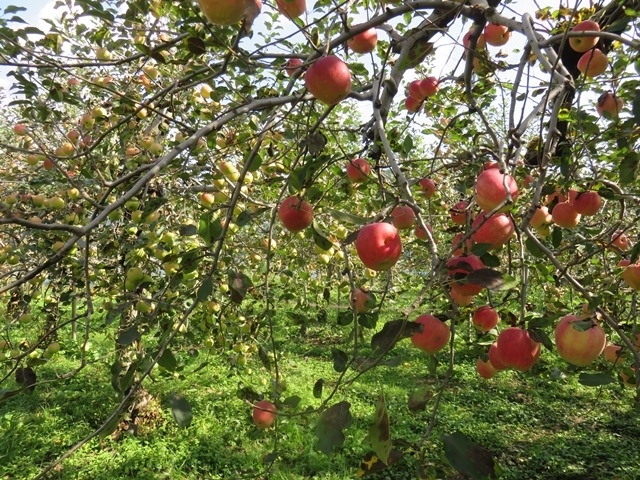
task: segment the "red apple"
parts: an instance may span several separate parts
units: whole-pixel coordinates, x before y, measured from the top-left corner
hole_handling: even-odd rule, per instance
[[[622,99],[615,95],[610,92],[605,92],[598,98],[597,102],[596,109],[599,115],[609,119],[613,119],[618,118],[619,114],[623,107],[623,103]]]
[[[575,209],[578,213],[582,215],[589,216],[597,214],[601,207],[602,203],[602,199],[599,194],[595,191],[586,191],[584,192],[578,193],[573,202]]]
[[[486,267],[480,258],[472,254],[462,256],[453,257],[448,261],[446,265],[448,272],[448,276],[452,278],[451,289],[456,290],[463,296],[470,296],[475,295],[481,292],[483,287],[479,284],[467,283],[466,276],[473,271],[479,269]]]
[[[19,123],[14,125],[13,129],[14,133],[18,136],[23,136],[27,134],[27,125],[22,123]]]
[[[498,357],[502,363],[508,367],[521,371],[529,370],[535,363],[540,355],[540,344],[534,341],[530,336],[527,330],[515,327],[509,327],[500,333],[497,340],[497,351]]]
[[[471,235],[472,240],[477,244],[490,244],[492,249],[498,248],[508,242],[515,232],[515,225],[509,216],[503,213],[496,214],[488,217],[486,213],[480,213],[474,220],[472,224],[472,230],[476,230]]]
[[[595,48],[584,53],[578,61],[577,66],[578,70],[587,77],[593,78],[605,72],[609,64],[607,56],[600,50]]]
[[[428,237],[427,233],[420,225],[416,225],[415,230],[414,228],[414,233],[417,238],[424,241],[428,241]],[[426,226],[433,238],[433,231],[431,225],[426,225]]]
[[[358,256],[366,267],[375,271],[385,271],[391,269],[397,262],[402,252],[402,245],[400,236],[396,228],[392,224],[379,222],[368,224],[361,228],[355,241],[355,245]]]
[[[622,364],[625,360],[625,356],[622,354],[623,350],[622,346],[610,343],[608,343],[605,347],[603,351],[603,356],[606,361],[612,363],[617,364]]]
[[[612,235],[611,240],[611,245],[616,247],[623,251],[625,251],[631,248],[631,241],[626,234],[622,231],[618,230]]]
[[[407,95],[408,97],[412,97],[417,100],[422,101],[423,101],[425,97],[422,93],[421,86],[420,88],[421,80],[415,80],[411,82],[410,81],[408,88]]]
[[[212,24],[219,25],[230,25],[235,24],[243,19],[245,10],[247,6],[247,2],[239,0],[197,0],[203,13]],[[260,11],[262,4],[262,0],[255,0],[255,7]]]
[[[416,217],[415,213],[412,208],[406,205],[397,205],[391,213],[392,223],[397,229],[407,229],[412,228],[415,222]]]
[[[436,190],[436,183],[432,179],[428,178],[423,178],[417,183],[420,187],[420,192],[427,198],[431,198],[435,194]]]
[[[499,205],[505,201],[507,196],[508,191],[514,203],[518,196],[518,188],[515,179],[510,175],[501,173],[499,169],[493,168],[481,172],[476,181],[475,190],[475,196],[476,202],[481,209],[486,212],[492,211]]]
[[[574,205],[569,202],[562,202],[554,205],[552,212],[552,219],[555,224],[563,228],[571,229],[576,227],[579,223],[581,216],[576,210]]]
[[[417,99],[413,97],[410,96],[405,99],[405,106],[406,110],[412,113],[413,113],[417,112],[420,108],[422,104],[422,100]]]
[[[423,314],[418,317],[415,322],[423,325],[423,331],[412,335],[411,340],[412,344],[421,350],[430,354],[434,354],[441,350],[449,342],[450,336],[450,330],[448,325],[432,315],[428,314]]]
[[[277,6],[279,11],[288,18],[293,19],[297,18],[306,12],[306,0],[277,0]]]
[[[371,172],[371,167],[369,163],[365,159],[361,158],[356,158],[349,161],[346,166],[346,173],[351,183],[359,183],[363,182],[368,179]]]
[[[473,302],[474,296],[472,295],[462,295],[456,290],[451,289],[450,294],[452,301],[458,306],[464,307],[469,305]]]
[[[558,323],[555,330],[555,340],[557,349],[560,356],[569,363],[579,367],[583,367],[593,362],[602,352],[606,344],[606,335],[602,327],[589,318],[585,319],[574,315],[565,315]]]
[[[475,328],[479,331],[485,333],[489,331],[497,326],[499,320],[499,316],[496,310],[491,307],[487,305],[484,305],[475,310],[472,317],[472,323]]]
[[[282,201],[278,211],[278,216],[283,225],[291,232],[297,232],[305,229],[312,223],[314,214],[312,206],[304,200],[296,196],[291,196]]]
[[[478,358],[476,362],[476,369],[478,373],[481,377],[485,379],[489,379],[493,377],[498,371],[493,365],[489,359],[485,360]]]
[[[626,282],[628,286],[637,291],[640,290],[640,263],[628,264],[621,274],[621,278]]]
[[[316,60],[308,69],[305,76],[305,85],[309,92],[322,102],[328,105],[334,105],[348,96],[351,90],[351,74],[347,64],[333,54]]]
[[[364,290],[360,288],[357,288],[352,292],[351,301],[357,313],[364,313],[368,311],[375,306],[375,297],[371,293]]]
[[[476,50],[482,50],[486,48],[486,42],[485,35],[481,33],[479,37],[476,42]],[[470,37],[473,31],[472,27],[463,37],[463,46],[467,49],[471,48],[470,47]]]
[[[489,45],[496,46],[502,46],[506,44],[510,39],[511,33],[506,26],[493,24],[494,23],[488,23],[485,27],[483,32],[486,41]]]
[[[599,39],[597,36],[573,36],[569,38],[569,44],[574,51],[581,53],[585,52],[595,47]],[[592,31],[599,32],[600,28],[599,24],[590,20],[585,20],[573,27],[572,32]]]
[[[468,202],[464,201],[458,201],[450,210],[449,208],[449,213],[454,223],[459,225],[463,225],[466,223],[468,204]]]
[[[271,402],[267,400],[261,400],[255,404],[252,415],[253,421],[255,425],[259,428],[267,428],[271,426],[275,423],[277,416],[277,411],[275,405]]]
[[[552,217],[548,210],[547,206],[539,206],[534,213],[530,221],[531,226],[537,229],[541,227],[546,226],[552,223]]]
[[[458,256],[463,255],[471,249],[473,245],[473,240],[468,237],[464,243],[462,243],[462,239],[465,234],[463,233],[457,233],[452,239],[452,256]]]
[[[285,67],[285,71],[289,77],[292,77],[300,68],[303,64],[303,61],[299,58],[291,58],[286,62]]]
[[[495,369],[499,371],[508,369],[509,367],[500,359],[497,344],[495,341],[490,347],[488,353],[489,360],[492,365]]]
[[[429,76],[421,81],[419,85],[421,94],[424,98],[434,96],[437,92],[439,87],[439,83],[437,77]]]
[[[378,40],[377,32],[375,28],[371,28],[364,31],[347,40],[347,44],[349,48],[353,51],[357,53],[368,53],[374,51]]]

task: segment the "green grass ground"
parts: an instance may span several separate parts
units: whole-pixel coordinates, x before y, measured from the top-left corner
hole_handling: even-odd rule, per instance
[[[426,357],[404,340],[393,352],[401,358],[398,367],[378,367],[338,390],[330,404],[345,400],[351,403],[352,423],[345,431],[345,446],[329,457],[315,449],[318,414],[298,415],[307,408],[319,406],[322,399],[313,397],[313,384],[320,378],[325,379],[324,399],[338,375],[333,369],[330,350],[341,342],[334,328],[314,326],[303,339],[289,329],[283,338],[279,370],[287,386],[281,398],[299,396],[299,408],[284,410],[291,416],[281,416],[276,429],[260,430],[252,425],[249,407],[236,393],[245,386],[263,395],[272,390],[271,378],[255,354],[242,368],[229,365],[228,352],[182,349],[177,355],[181,369],[178,373],[158,372],[146,385],[149,403],[140,412],[135,436],[119,429],[116,434],[91,441],[54,471],[53,479],[215,479],[266,478],[277,480],[354,478],[362,457],[370,448],[366,437],[379,393],[384,390],[391,426],[391,437],[403,445],[415,445],[423,435],[430,418],[433,400],[425,411],[411,412],[407,406],[408,395],[421,387],[436,391],[446,366],[440,363],[437,376],[430,374]],[[490,451],[501,468],[503,479],[640,479],[640,425],[631,390],[615,383],[601,387],[583,387],[574,375],[558,375],[553,365],[565,366],[546,350],[536,375],[502,372],[489,381],[477,376],[474,366],[480,347],[464,347],[461,339],[453,377],[444,392],[434,431],[424,442],[424,465],[430,478],[462,479],[446,462],[441,436],[459,431]],[[33,394],[23,394],[0,404],[0,479],[32,478],[45,466],[99,426],[119,401],[110,384],[109,369],[110,357],[102,357],[111,342],[106,337],[92,346],[93,362],[73,378],[62,381],[56,377],[78,365],[72,355],[59,354],[37,371],[40,383]],[[417,479],[418,457],[409,446],[404,457],[386,471],[369,476],[375,479]],[[190,427],[182,429],[173,420],[167,397],[174,391],[188,399],[194,411]],[[276,460],[267,472],[262,459],[275,452]],[[62,345],[71,351],[71,341],[65,338]]]

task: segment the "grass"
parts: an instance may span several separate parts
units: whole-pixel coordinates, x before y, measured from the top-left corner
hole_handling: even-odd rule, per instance
[[[229,359],[231,351],[201,349],[192,344],[175,351],[180,367],[176,372],[158,371],[146,385],[148,404],[139,411],[136,435],[127,433],[124,422],[114,435],[93,439],[55,470],[52,479],[205,479],[266,478],[277,480],[354,478],[363,455],[370,449],[367,434],[379,393],[384,392],[394,441],[407,452],[392,468],[370,475],[370,479],[417,479],[418,455],[413,449],[422,438],[431,415],[432,400],[425,411],[410,412],[407,406],[408,395],[421,387],[436,393],[446,365],[441,364],[434,377],[423,354],[403,340],[394,350],[401,363],[395,367],[380,366],[339,389],[329,405],[345,400],[351,403],[352,424],[345,430],[345,445],[329,457],[315,449],[318,414],[303,414],[305,409],[318,407],[339,375],[332,368],[331,347],[350,349],[341,343],[345,327],[311,325],[303,339],[283,316],[279,317],[281,354],[278,366],[286,387],[279,400],[296,396],[301,399],[298,408],[285,408],[276,429],[258,430],[251,424],[249,407],[237,392],[249,388],[262,397],[273,390],[272,378],[255,355],[250,356],[245,366],[232,366]],[[599,387],[583,387],[574,375],[563,375],[556,367],[565,368],[553,353],[545,351],[534,375],[506,371],[487,381],[475,374],[475,358],[484,347],[466,346],[460,337],[454,374],[444,391],[434,430],[423,443],[423,466],[427,477],[453,479],[462,478],[446,462],[442,437],[458,430],[491,452],[506,479],[640,479],[640,428],[631,390],[616,384]],[[62,381],[56,376],[77,366],[70,338],[61,340],[66,349],[36,371],[40,383],[33,394],[24,393],[0,404],[0,479],[33,478],[45,466],[99,426],[119,401],[110,384],[109,367],[112,358],[105,355],[112,344],[109,336],[93,338],[93,362],[73,378]],[[175,424],[167,399],[174,391],[187,398],[193,408],[193,421],[187,429]],[[320,377],[326,382],[322,399],[314,398],[313,386]],[[273,453],[275,460],[268,470],[264,459]]]

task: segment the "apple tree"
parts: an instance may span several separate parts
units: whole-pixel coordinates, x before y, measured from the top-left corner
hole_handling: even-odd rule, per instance
[[[640,106],[637,1],[535,7],[533,2],[421,0],[415,1],[169,0],[60,1],[46,29],[27,25],[20,17],[23,7],[7,7],[0,18],[0,55],[10,80],[1,135],[0,291],[4,321],[0,333],[0,401],[38,387],[38,368],[68,349],[77,348],[77,367],[59,376],[68,379],[96,360],[89,347],[98,337],[109,335],[114,347],[104,367],[120,400],[93,435],[79,441],[70,454],[96,435],[110,431],[156,370],[178,370],[177,351],[205,348],[226,356],[235,368],[256,357],[273,377],[272,391],[266,393],[282,413],[304,409],[282,397],[278,339],[282,311],[305,332],[311,320],[332,323],[344,336],[344,344],[333,352],[337,387],[307,414],[320,416],[319,448],[330,453],[349,421],[349,404],[336,398],[339,386],[387,362],[398,342],[407,340],[448,365],[438,382],[443,389],[456,367],[454,351],[465,346],[454,339],[483,311],[501,319],[475,320],[483,342],[496,340],[478,361],[478,373],[487,379],[507,367],[542,376],[554,368],[578,374],[586,385],[622,381],[640,390],[640,331],[636,322],[640,273],[638,231]],[[371,448],[385,464],[393,458],[386,407],[379,401]],[[389,300],[412,288],[416,293],[410,305],[390,321]],[[565,363],[543,362],[549,350],[557,351]],[[592,361],[602,353],[612,362],[605,371]],[[261,396],[247,390],[246,402],[257,408]],[[71,335],[76,342],[61,351],[61,339]],[[450,436],[448,441],[470,448],[467,439]],[[321,381],[310,387],[321,396]]]

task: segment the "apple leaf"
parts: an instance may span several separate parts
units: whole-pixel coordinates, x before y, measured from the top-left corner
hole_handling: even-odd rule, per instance
[[[374,352],[379,354],[383,354],[391,350],[398,341],[411,337],[415,333],[422,332],[423,325],[410,321],[400,319],[398,320],[393,320],[386,323],[380,332],[376,333],[371,340],[371,346]]]
[[[408,400],[408,407],[411,412],[423,411],[430,400],[433,396],[433,392],[429,389],[423,387],[411,393]]]
[[[578,381],[581,385],[588,386],[600,386],[610,384],[616,382],[615,378],[611,375],[607,373],[588,373],[584,372],[579,375]]]
[[[371,329],[376,327],[379,316],[378,311],[373,313],[364,313],[358,314],[358,324],[365,328]]]
[[[352,417],[350,411],[350,402],[342,401],[329,408],[322,413],[316,429],[318,440],[316,445],[319,450],[326,454],[330,454],[335,450],[343,446],[345,440],[345,436],[343,430],[351,424]]]
[[[333,209],[329,208],[325,208],[325,212],[332,216],[336,221],[343,223],[349,223],[355,225],[362,225],[366,224],[368,220],[365,218],[351,213],[343,212]]]
[[[503,288],[504,282],[502,273],[489,268],[482,268],[471,271],[466,277],[466,283],[481,285],[486,288],[493,290],[496,289]]]
[[[535,342],[540,343],[546,348],[550,351],[553,351],[553,344],[548,334],[544,330],[538,329],[529,329],[528,332],[530,336]]]
[[[258,348],[258,355],[261,362],[264,367],[267,371],[271,372],[271,363],[270,358],[267,351],[266,350],[261,344]]]
[[[455,433],[443,436],[445,455],[451,466],[461,474],[473,480],[484,480],[488,478],[497,478],[494,460],[490,452],[486,449],[474,443],[466,436],[460,432]]]
[[[211,213],[206,213],[201,216],[198,229],[198,233],[203,240],[209,244],[218,239],[222,231],[222,226],[220,218],[212,219]]]
[[[374,451],[367,452],[361,460],[360,467],[356,474],[357,478],[377,473],[382,471],[395,463],[403,457],[404,452],[398,449],[392,448],[388,459],[386,463],[381,461]]]
[[[207,301],[213,292],[213,281],[211,277],[209,277],[199,286],[197,293],[197,297],[198,301],[202,302]]]
[[[388,461],[392,445],[390,434],[390,427],[388,413],[384,396],[384,393],[380,393],[376,405],[376,412],[372,423],[369,428],[368,438],[374,451],[381,461],[386,464]]]
[[[315,219],[312,224],[312,232],[314,243],[321,249],[325,251],[330,249],[334,245],[320,229]]]
[[[338,312],[337,317],[337,324],[340,326],[345,326],[351,324],[353,321],[353,311],[350,309],[346,310],[343,310]]]
[[[177,367],[177,360],[171,351],[167,348],[163,353],[158,360],[158,365],[170,372],[174,372]]]
[[[168,399],[169,404],[171,408],[174,419],[181,428],[186,428],[190,426],[192,419],[192,409],[190,404],[186,398],[176,393],[171,393]]]
[[[124,346],[129,345],[141,338],[141,336],[138,330],[136,325],[133,325],[124,331],[119,334],[116,340],[116,343]]]
[[[336,372],[343,372],[347,369],[348,355],[344,351],[334,348],[332,348],[333,367]]]
[[[230,290],[230,294],[231,300],[235,303],[240,304],[246,296],[248,289],[252,287],[253,285],[249,277],[241,272],[230,271],[228,275],[228,283]]]
[[[315,383],[313,389],[313,394],[314,398],[321,398],[324,384],[324,380],[322,379],[318,379]]]

